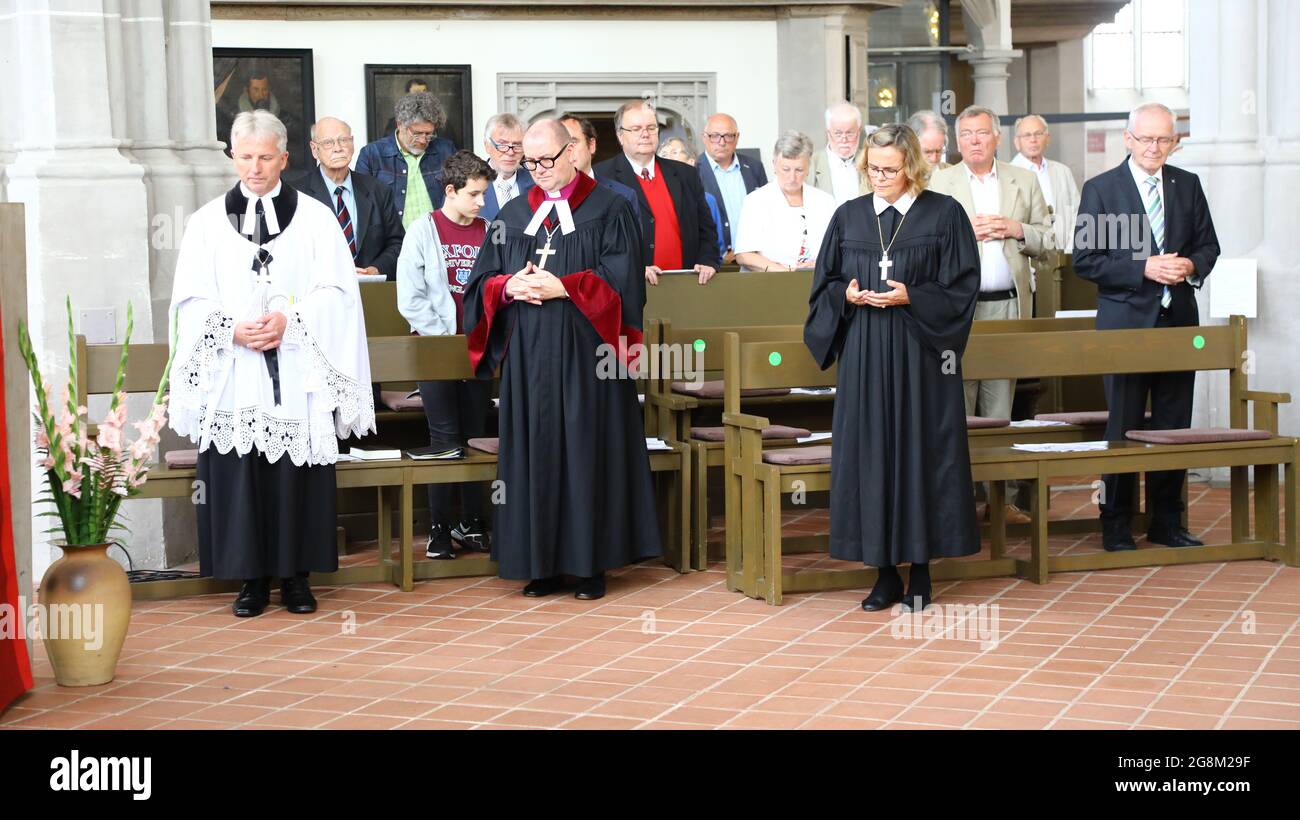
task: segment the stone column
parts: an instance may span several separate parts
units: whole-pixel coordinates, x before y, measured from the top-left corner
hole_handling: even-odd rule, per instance
[[[222,142],[228,135],[216,135],[210,12],[208,0],[167,0],[163,3],[167,28],[166,55],[168,81],[170,129],[175,149],[190,167],[194,177],[197,202],[204,203],[224,193],[237,179],[230,161],[225,155]]]
[[[862,107],[865,122],[867,16],[862,7],[845,5],[838,7],[803,8],[791,7],[781,9],[778,21],[778,74],[781,83],[776,91],[781,129],[795,128],[809,134],[819,145],[825,141],[817,137],[825,132],[824,110],[831,104],[848,99]],[[846,36],[849,50],[853,56],[846,58]]]

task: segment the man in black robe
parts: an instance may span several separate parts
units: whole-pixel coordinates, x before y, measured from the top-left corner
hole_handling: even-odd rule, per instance
[[[479,378],[489,378],[500,365],[499,466],[492,554],[504,579],[531,579],[523,594],[540,597],[560,590],[565,574],[580,578],[576,598],[592,601],[605,595],[604,571],[662,554],[641,412],[631,378],[602,378],[601,358],[640,343],[644,294],[643,265],[635,218],[626,201],[575,169],[569,132],[556,120],[542,120],[530,127],[524,138],[524,166],[532,173],[537,186],[504,206],[479,255],[465,293],[465,325],[472,363]]]
[[[833,427],[830,556],[880,568],[879,579],[862,607],[873,612],[904,600],[897,564],[911,563],[906,601],[919,612],[930,601],[929,559],[974,554],[981,547],[973,500],[960,361],[970,331],[980,279],[979,255],[973,230],[960,204],[950,197],[923,190],[929,170],[916,138],[905,125],[888,125],[870,135],[864,170],[875,193],[848,201],[836,211],[818,254],[804,341],[823,369],[839,360]]]

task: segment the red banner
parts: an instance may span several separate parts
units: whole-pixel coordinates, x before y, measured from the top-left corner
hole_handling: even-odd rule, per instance
[[[26,608],[20,604],[13,535],[12,516],[30,514],[25,504],[20,508],[12,497],[8,464],[4,385],[3,329],[0,325],[0,607],[8,611],[0,613],[0,624],[9,619],[8,629],[0,630],[0,712],[4,711],[11,702],[32,687],[33,682],[26,644]]]

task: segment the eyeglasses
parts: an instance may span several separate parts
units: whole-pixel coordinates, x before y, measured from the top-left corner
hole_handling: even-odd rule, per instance
[[[735,142],[738,137],[738,132],[720,133],[705,132],[704,135],[706,139],[715,144],[721,144]]]
[[[1140,137],[1129,130],[1130,136],[1144,147],[1148,147],[1155,143],[1162,149],[1171,147],[1178,139],[1174,137],[1156,137],[1148,136]]]
[[[539,167],[543,169],[549,169],[553,168],[557,159],[564,154],[568,147],[567,143],[554,156],[535,159],[526,157],[522,159],[521,164],[526,170],[531,171],[535,170]]]
[[[634,127],[630,128],[620,126],[618,130],[637,135],[646,134],[653,135],[659,131],[659,127],[656,123],[651,125]]]
[[[842,141],[857,137],[860,129],[856,129],[852,130],[834,130],[829,132],[832,139],[838,141]]]
[[[873,176],[877,176],[885,180],[892,180],[903,170],[902,167],[896,168],[883,168],[868,163],[867,169],[869,174]]]
[[[499,143],[489,137],[488,142],[498,151],[505,154],[510,154],[515,153],[522,154],[523,147],[521,143]]]
[[[959,139],[968,140],[973,138],[977,138],[981,140],[989,139],[993,135],[992,131],[984,129],[976,131],[964,130],[958,133]]]
[[[332,150],[337,146],[345,148],[351,147],[355,141],[353,136],[346,136],[344,137],[334,138],[322,140],[314,140],[313,142],[319,147],[327,151]]]
[[[945,149],[933,149],[931,150],[925,150],[921,153],[929,160],[940,160],[946,153]]]
[[[410,142],[429,142],[434,138],[435,134],[433,130],[417,132],[408,128],[406,130]]]
[[[1018,136],[1023,139],[1027,138],[1040,139],[1047,136],[1047,132],[1042,130],[1035,131],[1019,134]]]

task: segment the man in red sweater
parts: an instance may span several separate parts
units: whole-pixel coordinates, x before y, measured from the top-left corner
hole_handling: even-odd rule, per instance
[[[615,114],[615,125],[624,153],[601,163],[594,168],[601,178],[613,179],[637,191],[641,207],[643,256],[646,261],[645,277],[652,284],[657,284],[659,273],[672,270],[694,270],[701,285],[711,279],[719,264],[716,227],[705,199],[703,187],[694,168],[685,163],[656,157],[659,140],[659,126],[655,109],[643,99],[624,103]]]

